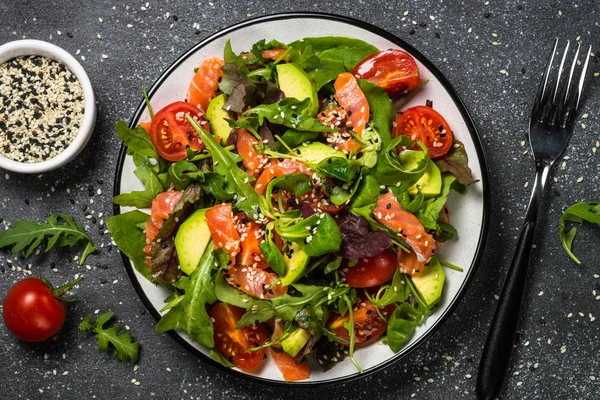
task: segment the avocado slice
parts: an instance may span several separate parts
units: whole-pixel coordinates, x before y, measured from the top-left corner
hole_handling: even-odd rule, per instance
[[[317,114],[319,108],[316,86],[305,71],[297,65],[293,63],[286,63],[284,64],[277,64],[276,69],[278,75],[279,87],[284,93],[286,98],[287,97],[295,98],[301,101],[307,98],[310,99],[309,107],[302,112],[313,117]]]
[[[226,142],[232,129],[226,120],[227,119],[233,120],[235,118],[232,112],[228,111],[223,108],[227,100],[227,94],[221,94],[210,101],[206,111],[206,117],[209,123],[213,135],[221,138],[222,143]]]
[[[280,341],[283,350],[288,354],[294,358],[306,344],[311,336],[310,332],[308,330],[301,328],[297,328],[294,332]]]
[[[417,290],[428,306],[431,307],[437,303],[441,299],[442,290],[445,279],[445,273],[438,259],[434,257],[430,261],[428,266],[427,266],[421,271],[411,276],[411,279]]]
[[[284,244],[289,250],[284,252],[285,273],[281,278],[281,284],[284,286],[288,286],[298,279],[304,272],[309,261],[309,257],[298,244],[292,242]]]
[[[426,199],[437,196],[441,193],[442,187],[442,181],[441,172],[434,162],[430,160],[422,177],[412,186],[408,190],[409,194],[415,196],[420,191]],[[398,155],[403,167],[409,170],[414,169],[419,161],[423,158],[423,153],[419,151],[406,150]]]
[[[211,239],[211,234],[205,218],[205,214],[208,209],[200,209],[191,214],[180,226],[175,237],[175,245],[180,264],[181,270],[185,273],[189,275],[195,270]]]
[[[292,150],[300,157],[303,158],[310,167],[316,166],[321,162],[329,158],[334,157],[338,157],[347,158],[343,152],[336,150],[329,146],[323,143],[319,142],[313,142],[305,145],[298,146],[297,148]]]

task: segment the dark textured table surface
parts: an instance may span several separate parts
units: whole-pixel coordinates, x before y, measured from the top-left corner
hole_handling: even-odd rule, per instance
[[[42,39],[59,45],[78,58],[91,78],[97,98],[98,118],[92,142],[76,160],[57,171],[40,176],[0,173],[0,230],[19,218],[41,220],[52,213],[67,212],[83,223],[99,248],[82,267],[73,258],[77,250],[56,251],[26,259],[0,250],[0,293],[2,297],[13,283],[25,277],[24,268],[60,284],[80,273],[87,277],[75,292],[79,301],[69,306],[68,320],[60,333],[46,344],[19,343],[0,323],[0,397],[6,399],[27,398],[199,398],[203,399],[290,398],[389,399],[405,398],[438,399],[473,398],[479,358],[520,228],[533,179],[533,162],[526,145],[529,112],[548,47],[556,36],[584,42],[600,50],[600,8],[595,0],[537,2],[465,1],[376,1],[325,2],[305,1],[149,1],[130,2],[107,0],[89,2],[4,0],[0,2],[0,44],[22,38]],[[489,238],[476,277],[456,310],[439,331],[409,357],[382,372],[348,384],[320,389],[287,390],[255,384],[224,374],[185,351],[170,336],[153,332],[155,322],[136,294],[108,234],[104,234],[103,220],[112,214],[111,193],[119,144],[113,128],[116,120],[129,118],[140,101],[140,88],[148,88],[166,66],[194,44],[218,30],[251,17],[285,11],[325,11],[362,19],[394,33],[422,52],[447,76],[466,104],[479,131],[489,162],[492,204]],[[540,227],[517,342],[502,397],[511,399],[600,398],[599,329],[597,291],[600,295],[599,229],[589,224],[580,228],[574,247],[583,264],[577,265],[562,251],[557,226],[562,211],[579,200],[600,200],[598,171],[600,156],[593,151],[600,139],[600,83],[598,57],[592,58],[588,81],[590,85],[571,144],[554,169]],[[107,354],[98,355],[95,340],[76,329],[83,316],[96,310],[113,311],[143,345],[137,365],[123,364]]]

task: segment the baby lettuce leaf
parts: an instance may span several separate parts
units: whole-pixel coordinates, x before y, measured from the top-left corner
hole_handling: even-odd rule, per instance
[[[155,331],[162,332],[173,329],[178,326],[184,331],[189,334],[191,338],[206,347],[210,349],[214,347],[213,331],[213,324],[211,319],[207,312],[206,304],[211,305],[216,302],[214,278],[212,273],[215,262],[215,256],[213,252],[206,250],[197,267],[186,281],[184,285],[179,285],[184,292],[184,297],[163,316],[155,328]],[[212,248],[212,240],[207,247],[207,250]]]
[[[402,303],[393,312],[388,322],[387,333],[387,343],[393,352],[398,352],[410,337],[414,329],[420,322],[422,314],[418,312],[415,308],[408,303]]]
[[[145,256],[143,249],[146,244],[145,235],[143,231],[150,215],[138,210],[134,210],[129,212],[113,216],[106,220],[106,224],[111,234],[112,238],[118,247],[127,257],[133,261],[133,264],[137,271],[150,281],[152,280],[151,271],[145,263]],[[140,228],[141,224],[144,228]]]
[[[358,82],[359,86],[365,95],[369,104],[370,112],[370,124],[380,136],[384,147],[387,146],[392,139],[391,130],[391,126],[395,116],[395,114],[392,101],[384,89],[367,80],[359,79]]]
[[[229,63],[223,66],[223,78],[219,84],[219,88],[228,95],[224,108],[229,111],[240,113],[249,106],[252,107],[261,104],[271,104],[284,98],[283,92],[275,85],[269,81],[258,81],[247,77],[239,66],[235,64]]]
[[[285,263],[283,255],[277,247],[272,239],[272,235],[270,230],[268,230],[264,242],[259,245],[259,247],[262,252],[265,259],[267,263],[271,268],[276,273],[281,276],[285,274]]]
[[[455,189],[458,193],[464,193],[465,187],[458,182],[455,176],[449,173],[444,173],[442,176],[442,188],[441,193],[437,196],[424,202],[424,203],[415,214],[424,227],[429,230],[438,230],[440,212],[441,212],[448,199],[449,194],[451,189]]]
[[[280,142],[282,141],[286,144],[288,148],[294,148],[300,145],[305,142],[310,141],[314,141],[320,137],[320,132],[310,132],[300,131],[293,129],[288,129],[283,134],[280,139],[275,145],[273,149],[278,152],[286,152],[286,147]]]
[[[113,203],[123,206],[130,206],[138,208],[150,207],[151,204],[156,195],[166,190],[158,176],[157,165],[152,165],[149,158],[143,156],[137,153],[133,153],[132,157],[136,168],[134,172],[137,177],[144,185],[145,189],[141,191],[133,191],[129,193],[123,193],[118,195],[113,198]]]
[[[565,231],[565,222],[569,221],[581,224],[585,221],[599,225],[600,225],[600,202],[579,202],[567,209],[561,217],[559,226],[561,242],[564,249],[571,259],[578,264],[582,264],[579,260],[572,252],[572,246],[576,233],[576,227],[572,227],[569,231]]]
[[[381,190],[380,185],[375,177],[370,174],[366,174],[363,178],[356,192],[351,201],[350,206],[350,210],[367,206],[372,205],[374,206],[378,199],[380,195]]]
[[[339,180],[343,182],[350,182],[354,177],[360,168],[360,163],[355,160],[350,160],[343,157],[336,157],[338,156],[328,158],[320,162],[317,167],[317,170],[325,175]]]
[[[406,136],[399,136],[391,141],[388,145],[384,147],[379,155],[378,161],[374,172],[376,178],[380,185],[387,185],[399,187],[400,190],[406,190],[419,180],[425,172],[428,164],[430,160],[427,153],[427,148],[421,142],[417,142],[423,153],[423,158],[419,161],[414,169],[410,170],[406,170],[403,165],[399,162],[396,151],[396,146],[410,146],[414,143]]]
[[[202,194],[202,189],[199,184],[195,184],[186,189],[181,198],[162,226],[152,243],[152,277],[155,282],[168,283],[173,283],[182,276],[177,255],[174,241],[176,232],[183,221],[197,208],[196,203],[200,198]]]
[[[369,233],[369,222],[363,217],[354,215],[348,212],[337,215],[336,219],[341,235],[342,240],[340,250],[337,255],[349,259],[359,259],[372,257],[391,247],[392,243],[390,238],[385,232],[379,231]]]
[[[454,138],[453,141],[453,145],[449,151],[445,156],[434,161],[442,173],[443,172],[449,172],[453,174],[462,185],[469,186],[479,181],[472,178],[472,170],[468,166],[468,156],[465,150],[463,143]]]
[[[240,210],[246,212],[247,215],[254,220],[259,219],[259,197],[255,190],[249,183],[251,177],[237,166],[236,157],[230,152],[224,149],[214,138],[211,134],[199,126],[193,119],[188,116],[189,121],[199,134],[200,138],[203,142],[213,158],[214,172],[223,176],[226,182],[234,188],[238,196],[236,206]]]
[[[304,251],[311,257],[317,257],[329,253],[339,251],[341,243],[341,236],[340,231],[334,219],[329,214],[323,213],[317,213],[297,223],[290,226],[283,226],[276,222],[275,227],[278,234],[284,239],[299,244]]]
[[[321,61],[342,62],[346,71],[350,71],[361,61],[368,56],[380,51],[375,46],[358,39],[336,36],[332,37],[308,37],[292,43],[289,46],[299,49],[303,54],[306,53],[308,46],[311,50]]]
[[[399,304],[407,301],[410,293],[410,288],[407,284],[405,274],[399,269],[397,269],[392,280],[391,284],[382,285],[376,294],[372,296],[367,292],[364,293],[374,305],[379,308],[382,308],[391,304]]]
[[[116,130],[118,138],[122,141],[127,148],[127,153],[130,154],[136,153],[147,158],[152,158],[156,160],[160,159],[153,144],[152,143],[148,134],[145,129],[140,126],[132,129],[123,121],[118,121],[116,125]]]

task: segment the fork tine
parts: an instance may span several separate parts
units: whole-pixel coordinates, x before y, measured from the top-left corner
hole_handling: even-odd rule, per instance
[[[567,41],[560,64],[558,71],[558,74],[555,87],[552,101],[553,103],[556,101],[556,97],[558,93],[562,74],[566,57],[570,46],[570,42],[568,39]]]
[[[581,96],[583,90],[583,86],[585,78],[586,73],[588,66],[591,53],[591,45],[590,45],[585,59],[580,78],[578,86],[577,97],[577,99],[575,105],[575,110],[577,110]]]
[[[552,51],[550,54],[542,79],[538,88],[537,94],[535,99],[532,112],[532,120],[538,120],[540,116],[540,111],[542,108],[542,102],[545,96],[546,92],[548,79],[551,68],[558,43],[558,38],[556,38]]]
[[[564,115],[559,118],[561,128],[562,127],[573,127],[574,123],[574,117],[580,101],[587,70],[591,53],[591,47],[590,45],[582,68],[577,87],[573,90],[576,92],[571,94],[569,89],[573,79],[574,70],[576,65],[579,51],[579,45],[573,62],[569,78],[567,92],[566,90],[563,103],[564,107]]]

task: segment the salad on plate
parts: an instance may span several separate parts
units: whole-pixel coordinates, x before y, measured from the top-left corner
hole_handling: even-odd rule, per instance
[[[361,40],[343,37],[311,37],[288,44],[262,40],[241,54],[234,53],[228,41],[222,57],[207,58],[200,63],[182,100],[155,111],[146,96],[150,119],[131,128],[121,121],[116,130],[136,168],[134,172],[145,189],[116,195],[113,202],[132,209],[106,221],[116,244],[144,277],[171,290],[155,330],[162,332],[178,328],[210,351],[211,356],[224,365],[251,372],[271,358],[287,382],[309,379],[311,366],[328,369],[348,358],[360,372],[354,350],[378,343],[399,351],[417,326],[434,311],[444,292],[445,268],[459,268],[438,257],[437,249],[456,235],[446,203],[451,190],[462,193],[474,182],[463,145],[454,136],[450,125],[433,107],[435,98],[422,105],[404,108],[408,98],[423,85],[414,57],[400,49],[381,50]]]

